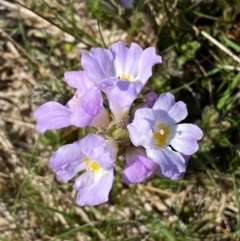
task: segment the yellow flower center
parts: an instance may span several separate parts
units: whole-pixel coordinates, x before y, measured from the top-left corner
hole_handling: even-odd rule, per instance
[[[134,81],[134,77],[133,79],[130,75],[124,73],[119,76],[117,77],[120,79],[125,79],[131,82]]]
[[[95,161],[91,164],[90,168],[95,171],[99,170],[100,168],[99,164]]]
[[[154,131],[154,135],[155,143],[157,147],[161,147],[165,145],[166,143],[167,138],[170,136],[171,132],[169,128],[164,124],[160,123],[161,124],[158,124],[155,133]]]
[[[90,159],[91,158],[86,157],[84,160],[85,164],[90,171],[100,171],[98,170],[102,169],[99,164],[95,161]]]

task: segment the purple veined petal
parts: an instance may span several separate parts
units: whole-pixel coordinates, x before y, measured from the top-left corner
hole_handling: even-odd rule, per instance
[[[169,93],[165,93],[161,94],[154,104],[152,109],[157,110],[163,110],[167,112],[168,112],[171,107],[175,104],[175,98],[172,94],[168,92]]]
[[[79,147],[79,141],[72,144],[68,144],[61,147],[52,155],[49,165],[52,170],[57,174],[58,178],[65,181],[69,180],[74,177],[77,173],[85,168],[84,160],[85,156],[84,154]]]
[[[65,127],[72,125],[69,120],[70,114],[71,116],[71,111],[67,108],[57,102],[50,101],[37,108],[34,112],[34,116],[37,120],[36,130],[42,133],[46,131],[46,130],[50,130],[57,129]]]
[[[147,155],[150,158],[160,166],[162,171],[162,174],[166,177],[171,179],[172,178],[174,179],[186,170],[186,166],[185,161],[183,157],[180,153],[173,151],[167,148],[163,148],[159,149],[146,149]]]
[[[78,89],[80,92],[79,91],[80,96],[79,97],[94,85],[92,81],[88,79],[84,71],[68,71],[64,73],[64,78],[68,85],[71,87]]]
[[[175,122],[174,124],[179,122],[183,120],[187,117],[188,112],[186,106],[185,102],[179,101],[177,102],[171,107],[170,108],[168,112],[168,114]]]
[[[132,142],[134,146],[142,146],[146,148],[152,148],[154,144],[153,143],[153,134],[152,129],[148,121],[147,121],[143,119],[134,119],[134,121],[126,127],[128,129],[131,141]]]
[[[135,43],[131,43],[131,44],[126,54],[126,58],[124,72],[120,74],[124,74],[130,76],[132,79],[133,80],[137,77],[138,73],[138,66],[139,68],[138,62],[143,52],[143,50],[139,45]]]
[[[139,60],[139,70],[137,78],[139,80],[143,83],[143,87],[144,86],[149,78],[152,74],[152,68],[155,64],[159,64],[162,63],[162,59],[161,56],[157,55],[154,47],[150,47],[146,49],[145,49],[142,54],[140,59]]]
[[[124,168],[122,176],[123,181],[127,184],[129,184],[141,182],[145,180],[145,179],[153,174],[157,166],[157,164],[155,163],[150,159],[146,156],[146,153],[143,148],[128,148],[126,152],[125,159],[126,157],[127,164]]]
[[[133,5],[132,0],[119,0],[119,4],[125,8],[127,8],[132,9],[133,7]]]
[[[199,146],[197,142],[199,140],[203,137],[203,133],[201,129],[197,126],[193,124],[177,124],[179,125],[172,126],[171,129],[172,132],[176,134],[174,136],[171,140],[169,144],[176,150],[186,155],[191,155],[195,153],[199,148]]]
[[[128,48],[126,46],[122,41],[119,41],[110,46],[110,51],[111,51],[113,56],[113,60],[114,64],[116,77],[120,76],[124,71],[125,66],[126,54]]]
[[[83,174],[78,178],[77,178],[75,183],[74,185],[74,189],[78,191],[76,202],[79,206],[89,205],[94,206],[94,205],[98,205],[107,201],[108,201],[108,199],[109,193],[112,187],[113,181],[113,170],[106,172],[104,172],[100,177],[98,173],[94,172],[87,172]]]
[[[107,145],[106,140],[102,137],[98,135],[94,134],[89,134],[81,140],[79,147],[85,154],[85,155],[91,159],[96,161],[100,166],[102,168],[105,170],[111,170],[114,164],[114,160],[111,155],[111,152],[107,149]]]

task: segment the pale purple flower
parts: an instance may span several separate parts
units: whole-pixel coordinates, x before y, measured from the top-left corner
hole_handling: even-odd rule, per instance
[[[67,181],[74,177],[79,172],[83,170],[87,171],[77,178],[73,187],[78,192],[76,202],[79,206],[90,205],[97,205],[107,201],[108,200],[108,196],[112,186],[113,180],[114,162],[117,151],[117,146],[113,141],[104,139],[104,138],[95,134],[89,134],[89,135],[78,141],[71,144],[68,144],[61,147],[52,155],[49,166],[57,175],[59,179]]]
[[[141,146],[145,148],[146,150],[147,157],[160,166],[162,175],[166,177],[174,179],[179,178],[186,169],[186,161],[184,155],[189,156],[195,153],[199,147],[197,141],[201,139],[203,135],[203,133],[200,128],[192,124],[176,124],[186,118],[187,114],[187,110],[186,106],[182,101],[176,102],[174,96],[170,93],[164,93],[157,99],[152,108],[141,108],[136,111],[133,122],[127,126],[130,136],[131,141],[136,147]]]
[[[137,147],[128,147],[126,150],[125,155],[126,165],[123,170],[122,177],[123,181],[127,184],[131,184],[140,182],[144,181],[147,177],[149,177],[153,175],[158,165],[148,158],[144,149],[144,148],[140,147],[136,148]]]
[[[97,127],[106,127],[110,121],[109,116],[107,112],[103,106],[103,99],[100,90],[88,79],[83,71],[72,71],[68,72],[65,72],[64,76],[67,83],[70,86],[77,89],[75,94],[69,102],[64,106],[57,102],[51,101],[44,104],[38,108],[34,111],[34,115],[37,120],[36,130],[40,132],[45,132],[46,130],[57,129],[73,125],[80,127],[90,126]]]
[[[96,85],[106,93],[109,101],[110,108],[116,121],[120,120],[127,115],[131,105],[146,83],[149,78],[152,74],[152,66],[162,62],[162,58],[156,54],[155,48],[151,47],[144,50],[136,43],[132,43],[128,49],[123,42],[120,41],[113,44],[108,50],[103,48],[92,48],[89,53],[83,53],[81,61],[82,66],[88,78],[92,80]]]
[[[119,4],[125,8],[129,8],[129,9],[133,8],[133,1],[131,0],[119,0]]]

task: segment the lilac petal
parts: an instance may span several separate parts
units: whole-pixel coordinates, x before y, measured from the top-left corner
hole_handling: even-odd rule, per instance
[[[102,79],[97,86],[98,88],[106,92],[106,91],[111,89],[115,87],[117,84],[119,80],[117,77],[110,77],[108,78]]]
[[[158,98],[158,95],[154,92],[153,91],[149,92],[149,93],[145,95],[145,101],[139,105],[134,108],[133,107],[132,113],[135,115],[136,110],[144,108],[152,108],[155,102]]]
[[[130,83],[129,81],[124,81],[120,80],[116,83],[118,84],[113,88],[107,91],[106,93],[110,102],[111,101],[118,103],[121,107],[131,106],[131,105],[136,98],[139,93],[142,86],[141,82],[137,81],[137,82]]]
[[[152,108],[154,104],[158,98],[158,96],[154,91],[150,91],[149,93],[145,95],[145,101],[148,108]]]
[[[80,127],[84,127],[89,125],[92,121],[94,117],[100,113],[103,107],[103,101],[101,93],[95,86],[93,86],[86,92],[82,95],[80,99],[78,97],[74,97],[68,102],[68,106],[73,110],[70,118],[70,122],[74,125]],[[78,90],[77,93],[75,96],[78,96]]]
[[[59,178],[65,181],[69,180],[75,176],[78,172],[84,169],[85,165],[83,162],[85,157],[84,153],[80,150],[79,146],[79,142],[76,142],[72,144],[68,144],[61,147],[52,155],[49,165],[52,170],[57,174],[58,178]]]
[[[74,108],[69,120],[70,121],[72,125],[74,125],[78,127],[84,127],[89,126],[89,125],[92,121],[94,117],[94,116],[91,115],[87,113],[85,109],[83,108],[81,104],[76,104],[74,107]]]
[[[103,72],[106,77],[111,76],[114,74],[113,69],[114,71],[113,64],[113,57],[111,51],[108,50],[103,48],[92,48],[90,51],[90,55],[96,59]]]
[[[169,93],[165,93],[161,94],[159,98],[158,98],[153,106],[153,109],[156,110],[163,110],[167,112],[168,112],[171,107],[175,104],[175,98],[172,94],[168,92]]]
[[[83,53],[82,56],[81,60],[81,64],[85,72],[87,77],[91,80],[93,81],[93,83],[97,85],[102,79],[106,78],[105,74],[99,65],[96,59],[90,55],[86,53]]]
[[[110,116],[107,110],[103,107],[100,112],[100,113],[95,116],[94,117],[90,123],[89,122],[89,126],[100,128],[108,127],[109,123],[110,125],[111,120]]]
[[[113,180],[113,170],[111,171],[106,172],[99,178],[94,175],[98,175],[94,172],[87,172],[83,174],[78,178],[77,178],[75,183],[74,185],[74,189],[78,191],[76,202],[79,206],[89,205],[93,206],[94,205],[98,205],[107,201],[108,201],[109,192],[110,192],[112,186]]]
[[[185,171],[178,173],[172,176],[171,178],[172,180],[176,180],[182,178],[184,176],[185,172]],[[162,173],[161,167],[159,165],[155,170],[155,175],[157,175],[161,177],[165,177]],[[186,168],[187,167],[188,161],[189,160],[191,156],[184,155],[180,153],[184,159],[185,163]]]
[[[112,157],[111,153],[108,149],[106,145],[106,140],[102,137],[98,135],[94,134],[90,134],[88,135],[82,139],[79,147],[85,154],[87,156],[91,159],[96,161],[104,170],[109,170],[113,167],[114,163],[114,159]]]
[[[121,41],[119,41],[110,46],[110,50],[112,53],[114,59],[113,59],[115,70],[115,76],[117,76],[117,77],[123,73],[124,72],[126,56],[127,48],[125,44]]]
[[[146,49],[143,52],[139,61],[139,73],[137,79],[138,79],[143,83],[143,87],[144,86],[149,78],[152,74],[152,69],[153,65],[162,63],[162,59],[160,56],[156,55],[156,51],[154,47],[150,47]]]
[[[36,130],[39,132],[43,133],[47,130],[57,129],[69,126],[71,125],[69,119],[71,112],[70,110],[59,103],[57,102],[50,101],[37,108],[34,112],[34,116],[37,120],[38,122],[36,126]]]
[[[128,148],[126,152],[125,158],[127,162],[127,164],[124,168],[122,176],[123,181],[127,184],[130,184],[144,181],[144,179],[152,175],[154,172],[157,166],[157,164],[155,163],[150,159],[146,156],[146,152],[141,148]]]
[[[84,93],[90,88],[94,85],[93,82],[88,79],[84,71],[68,71],[64,73],[64,78],[67,83],[69,86],[77,89],[82,93]]]
[[[162,123],[166,125],[167,126],[171,126],[175,124],[176,124],[175,120],[170,117],[168,113],[169,112],[167,112],[164,110],[154,110],[154,111],[156,118],[156,123]]]
[[[151,148],[153,145],[153,133],[150,125],[149,122],[143,119],[134,119],[134,121],[130,124],[127,127],[127,128],[129,132],[130,138],[134,146],[142,146],[146,148]]]
[[[112,53],[108,50],[101,48],[93,48],[90,50],[90,54],[83,53],[81,63],[84,70],[89,79],[90,79],[96,84],[98,84],[104,78],[112,76],[114,73],[113,62],[113,58]]]
[[[119,0],[119,4],[124,7],[127,8],[131,9],[132,7],[133,9],[133,5],[132,0]]]
[[[186,166],[185,161],[181,154],[179,153],[166,148],[161,148],[163,149],[146,149],[147,155],[150,158],[155,162],[161,167],[162,173],[165,177],[170,178],[174,178],[179,175],[186,170]]]
[[[142,53],[143,53],[143,49],[137,44],[135,43],[131,43],[130,47],[127,52],[126,57],[126,59],[124,73],[121,74],[126,74],[132,77],[133,78],[137,77],[138,71],[138,66],[139,68],[138,61]]]
[[[130,107],[131,106],[121,107],[119,103],[115,102],[114,102],[111,100],[109,100],[109,107],[113,116],[115,122],[123,120],[128,114]]]
[[[177,124],[179,125],[172,126],[171,129],[172,133],[175,133],[174,137],[171,140],[169,144],[176,150],[186,155],[191,155],[197,151],[199,147],[197,140],[199,140],[202,138],[203,134],[202,130],[197,126],[192,124]]]
[[[153,110],[149,108],[140,108],[142,109],[138,109],[135,113],[135,117],[133,118],[138,119],[143,119],[147,121],[150,125],[151,129],[152,128],[155,126],[156,120],[156,116]]]
[[[171,107],[170,108],[168,112],[169,116],[176,122],[174,124],[179,122],[186,118],[188,113],[185,102],[179,101],[176,103]]]
[[[103,99],[100,90],[98,90],[95,86],[90,89],[81,97],[80,102],[82,106],[82,107],[89,115],[94,116],[100,113],[101,110],[103,106]]]

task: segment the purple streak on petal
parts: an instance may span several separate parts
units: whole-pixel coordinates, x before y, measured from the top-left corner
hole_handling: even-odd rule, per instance
[[[130,184],[144,181],[144,179],[152,175],[154,172],[157,166],[157,164],[147,157],[146,154],[145,150],[142,148],[128,148],[126,152],[125,157],[127,164],[124,168],[122,176],[123,181],[127,184]]]
[[[37,120],[38,122],[36,126],[36,130],[39,132],[43,133],[47,130],[57,129],[69,126],[72,124],[69,121],[69,119],[71,112],[70,110],[59,103],[50,101],[37,108],[34,112],[34,116]]]
[[[87,172],[81,175],[76,181],[74,185],[74,189],[78,191],[76,202],[79,206],[89,205],[93,206],[94,205],[98,205],[107,201],[108,201],[109,192],[110,192],[112,186],[113,180],[113,170],[106,172],[102,176],[98,178],[94,177],[95,173],[93,172]]]
[[[176,134],[174,136],[171,140],[169,144],[173,146],[174,149],[186,155],[191,155],[195,153],[199,148],[198,142],[196,141],[201,139],[203,135],[203,133],[201,129],[195,125],[191,124],[179,124],[171,127],[172,132]]]
[[[126,56],[126,60],[125,65],[124,74],[126,74],[134,78],[135,79],[137,77],[139,65],[138,66],[138,62],[142,53],[143,53],[143,49],[137,44],[135,43],[131,43],[130,47],[127,52]]]
[[[162,59],[160,56],[156,55],[156,51],[154,47],[150,47],[146,49],[143,52],[139,61],[139,71],[137,79],[141,81],[143,83],[143,87],[144,86],[149,78],[152,74],[152,69],[153,65],[162,63]]]
[[[69,86],[77,89],[82,93],[84,93],[90,88],[94,85],[93,82],[88,79],[84,71],[68,71],[64,73],[64,78],[67,83]],[[81,95],[80,92],[79,94]]]
[[[172,178],[174,179],[178,176],[183,172],[185,172],[186,168],[185,160],[184,160],[183,156],[179,153],[166,148],[161,148],[163,149],[146,149],[147,155],[150,158],[159,165],[160,165],[162,172],[163,175],[168,178]]]
[[[79,146],[79,142],[76,142],[72,144],[68,144],[61,147],[52,155],[49,165],[52,170],[57,174],[58,178],[59,178],[65,181],[69,180],[74,177],[77,173],[85,168],[85,164],[83,162],[85,156],[83,152],[80,150]]]
[[[161,94],[159,98],[158,98],[153,106],[153,109],[156,110],[163,110],[167,112],[168,112],[171,107],[175,104],[175,98],[172,94],[168,92],[168,93]]]

